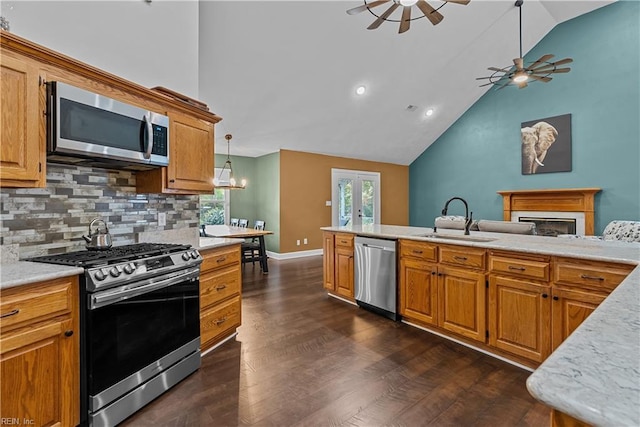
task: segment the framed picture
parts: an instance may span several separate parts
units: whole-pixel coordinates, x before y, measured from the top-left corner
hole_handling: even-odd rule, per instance
[[[522,175],[560,172],[567,172],[572,170],[571,127],[571,114],[557,116],[524,122],[521,125]]]

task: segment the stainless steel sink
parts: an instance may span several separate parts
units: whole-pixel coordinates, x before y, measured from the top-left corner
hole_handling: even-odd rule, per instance
[[[488,242],[496,240],[495,238],[478,237],[472,236],[467,236],[443,235],[435,233],[428,234],[424,234],[419,237],[424,237],[437,239],[450,240],[464,241],[477,242]]]

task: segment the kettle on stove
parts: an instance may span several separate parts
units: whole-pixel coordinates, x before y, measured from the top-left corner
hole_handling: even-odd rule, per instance
[[[89,226],[89,235],[81,237],[87,242],[86,247],[89,250],[106,250],[112,247],[112,239],[107,226],[106,222],[100,218],[94,218],[91,222]],[[92,232],[92,229],[95,223],[102,223],[105,229],[101,231],[99,226],[96,226],[95,231],[96,232]]]

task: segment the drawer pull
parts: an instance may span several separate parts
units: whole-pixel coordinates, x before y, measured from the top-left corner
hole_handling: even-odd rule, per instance
[[[346,244],[349,242],[345,240],[341,240],[340,243],[342,244]]]
[[[226,323],[227,318],[226,316],[222,318],[215,321],[215,325],[218,326],[224,323],[225,321]]]
[[[17,314],[21,311],[19,309],[15,309],[7,313],[0,315],[0,318],[4,318],[12,316]]]
[[[226,261],[227,257],[225,256],[221,257],[216,260],[216,263],[220,263]]]
[[[71,337],[74,333],[74,331],[72,330],[68,330],[64,332],[64,335],[67,337]]]
[[[227,284],[219,286],[216,287],[216,291],[220,291],[226,289],[227,286],[225,285]]]
[[[467,261],[468,258],[464,256],[453,256],[453,258],[459,261]]]
[[[525,267],[521,267],[509,266],[508,269],[510,270],[525,271],[526,269]]]
[[[602,277],[595,276],[591,276],[583,274],[580,277],[583,279],[590,280],[594,280],[603,281],[606,280]]]
[[[423,254],[423,251],[421,250],[412,250],[412,253],[417,254]]]

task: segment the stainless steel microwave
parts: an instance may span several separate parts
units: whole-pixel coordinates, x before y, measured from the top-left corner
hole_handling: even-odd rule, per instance
[[[51,161],[118,169],[145,170],[169,165],[169,120],[167,116],[150,111],[61,82],[49,82],[47,88],[48,109],[47,116],[48,129],[47,146],[47,160]]]

